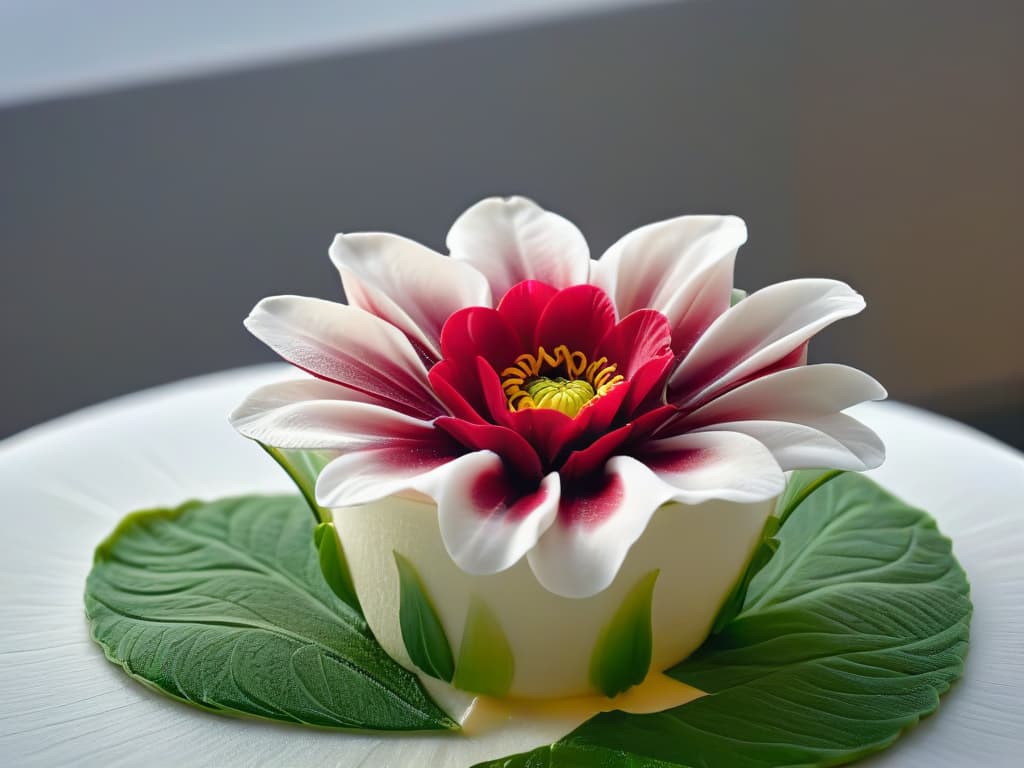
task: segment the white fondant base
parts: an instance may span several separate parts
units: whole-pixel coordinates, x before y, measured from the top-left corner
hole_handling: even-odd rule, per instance
[[[716,613],[744,568],[768,516],[773,510],[774,500],[751,504],[713,501],[698,505],[667,504],[656,512],[642,537],[634,544],[612,586],[591,598],[578,599],[559,597],[541,587],[524,559],[505,572],[479,577],[460,571],[443,548],[434,503],[399,497],[392,497],[366,506],[334,510],[334,519],[367,620],[384,650],[412,670],[399,627],[399,585],[392,551],[397,551],[414,564],[433,602],[457,659],[470,596],[475,593],[491,607],[503,628],[514,655],[515,671],[509,696],[556,697],[588,695],[596,692],[589,680],[590,656],[599,632],[612,617],[631,588],[650,570],[661,569],[654,591],[652,616],[653,646],[651,671],[661,671],[692,653],[705,640]]]

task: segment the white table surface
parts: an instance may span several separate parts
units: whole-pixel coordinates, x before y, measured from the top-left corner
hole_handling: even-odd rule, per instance
[[[53,421],[0,442],[0,766],[180,766],[462,766],[548,743],[562,734],[539,722],[482,737],[349,734],[216,716],[167,699],[136,684],[109,662],[89,639],[81,595],[95,545],[131,510],[235,494],[290,491],[289,481],[257,447],[235,434],[225,416],[247,391],[263,383],[292,375],[287,367],[274,364],[214,374],[123,397]],[[892,768],[998,768],[1023,764],[1024,733],[1024,455],[963,425],[897,403],[858,406],[853,413],[876,429],[887,443],[889,459],[871,475],[909,502],[932,512],[970,577],[975,611],[965,677],[944,698],[940,710],[886,751],[862,764]]]

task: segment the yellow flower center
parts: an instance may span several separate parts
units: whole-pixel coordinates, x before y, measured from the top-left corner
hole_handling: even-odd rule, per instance
[[[603,357],[590,362],[581,351],[570,351],[566,345],[560,345],[549,353],[542,345],[535,354],[523,354],[516,358],[515,363],[501,373],[502,385],[511,411],[539,408],[552,408],[574,418],[591,400],[603,395],[624,380],[624,376],[615,373],[617,366]]]

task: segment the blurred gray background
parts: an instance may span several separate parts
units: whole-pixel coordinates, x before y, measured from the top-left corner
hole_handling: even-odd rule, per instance
[[[420,3],[396,2],[390,18],[316,18],[316,38],[296,42],[293,27],[264,24],[261,37],[236,24],[229,46],[205,20],[152,28],[171,64],[162,68],[157,49],[122,39],[116,16],[99,18],[78,6],[53,33],[33,40],[9,25],[0,64],[0,438],[92,402],[188,376],[273,358],[240,324],[257,299],[272,293],[341,296],[325,252],[335,231],[394,230],[441,249],[448,225],[467,206],[485,195],[522,193],[576,221],[597,253],[634,226],[686,212],[733,212],[747,219],[751,240],[741,252],[737,284],[749,289],[796,276],[833,276],[847,280],[868,297],[868,311],[820,336],[811,357],[846,362],[873,372],[897,398],[960,418],[1018,446],[1024,445],[1024,326],[1019,295],[1024,278],[1024,45],[1024,4],[1017,0],[693,0],[673,3],[597,2],[526,3],[517,13],[472,16],[474,3]],[[88,67],[109,49],[125,53],[121,68]],[[94,50],[68,48],[70,38],[94,42]],[[251,55],[260,42],[274,55]]]

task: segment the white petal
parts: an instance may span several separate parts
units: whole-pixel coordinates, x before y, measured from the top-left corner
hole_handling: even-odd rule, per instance
[[[392,323],[440,359],[440,333],[446,319],[457,310],[470,306],[491,306],[490,290],[485,278],[470,265],[444,256],[412,240],[389,234],[359,233],[337,236],[330,249],[331,259],[339,271],[349,303]]]
[[[336,458],[324,467],[317,480],[316,495],[318,504],[328,508],[338,508],[363,505],[411,489],[418,478],[454,460],[444,442],[415,442],[397,442],[383,447],[353,451]]]
[[[289,362],[315,375],[371,395],[382,404],[389,404],[411,414],[430,417],[444,413],[429,384],[425,367],[409,340],[394,326],[358,308],[318,299],[294,296],[276,296],[260,301],[245,321],[245,326],[256,336]]]
[[[589,250],[585,240],[576,226],[561,216],[544,210],[532,201],[522,197],[485,199],[470,208],[457,219],[448,234],[447,244],[453,259],[467,261],[486,277],[490,284],[495,303],[514,285],[528,279],[540,280],[558,289],[587,282],[589,267]]]
[[[501,459],[490,450],[465,455],[415,482],[415,489],[430,496],[437,502],[441,535],[451,559],[463,570],[472,574],[493,574],[511,567],[525,555],[554,521],[558,508],[560,484],[557,472],[548,473],[536,492],[522,496],[507,481]]]
[[[271,383],[252,392],[230,416],[231,423],[242,435],[275,447],[291,449],[347,451],[397,440],[429,440],[435,429],[432,424],[365,401],[365,396],[332,383],[313,379]]]
[[[677,490],[672,500],[694,505],[712,499],[720,499],[744,503],[762,501],[781,493],[785,484],[783,470],[767,448],[760,442],[752,437],[734,432],[709,432],[686,434],[648,443],[639,458],[663,481]]]
[[[801,423],[785,421],[760,420],[728,422],[706,427],[699,431],[723,431],[738,432],[751,436],[766,445],[784,471],[807,468],[825,468],[860,471],[876,468],[884,462],[885,450],[880,438],[865,425],[844,413],[807,419]]]
[[[775,284],[757,291],[722,314],[707,330],[672,375],[669,382],[670,399],[678,406],[687,407],[701,403],[716,391],[735,383],[784,357],[831,323],[861,311],[865,305],[862,297],[843,282],[823,279],[802,279]]]
[[[839,412],[864,401],[884,399],[887,395],[885,389],[869,375],[852,367],[836,364],[819,364],[784,370],[750,381],[716,398],[687,416],[680,423],[680,431],[727,421],[763,419],[789,421],[798,421]]]
[[[659,506],[672,498],[677,490],[662,481],[640,462],[628,456],[615,456],[605,464],[607,482],[602,489],[585,499],[567,500],[563,494],[558,517],[528,555],[529,563],[540,584],[553,593],[566,597],[588,597],[601,591],[611,584],[629,550],[645,529],[649,520]]]
[[[592,265],[592,282],[602,288],[613,298],[620,319],[636,309],[653,308],[665,315],[673,331],[673,346],[676,350],[687,349],[712,322],[730,306],[733,282],[733,267],[737,250],[747,239],[745,223],[735,216],[685,216],[644,226],[626,235],[608,249],[599,261]]]

